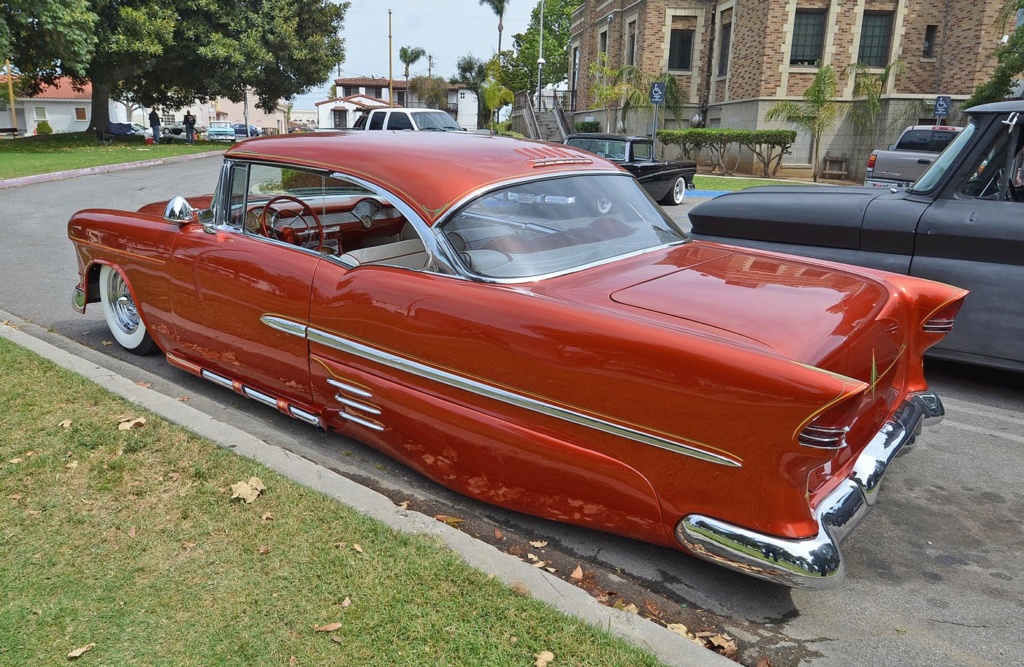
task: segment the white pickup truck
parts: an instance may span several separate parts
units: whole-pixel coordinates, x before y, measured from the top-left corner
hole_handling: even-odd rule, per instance
[[[898,140],[886,150],[874,150],[869,157],[866,172],[865,185],[877,187],[909,187],[924,173],[936,158],[963,128],[952,126],[914,125],[906,128]]]

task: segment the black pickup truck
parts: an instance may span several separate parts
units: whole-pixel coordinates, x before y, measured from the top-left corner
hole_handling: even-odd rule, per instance
[[[752,188],[724,195],[696,206],[689,214],[695,238],[855,264],[927,278],[971,290],[951,334],[929,352],[932,356],[1024,372],[1024,188],[1019,176],[1024,145],[1024,101],[1009,101],[969,108],[970,122],[920,179],[907,190],[860,187],[796,186]]]

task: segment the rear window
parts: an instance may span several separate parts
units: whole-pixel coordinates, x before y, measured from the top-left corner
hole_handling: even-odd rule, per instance
[[[956,131],[923,129],[907,131],[901,138],[896,146],[896,150],[941,152],[957,135]]]

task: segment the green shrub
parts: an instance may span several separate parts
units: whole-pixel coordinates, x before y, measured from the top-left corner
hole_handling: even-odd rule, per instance
[[[38,122],[36,126],[36,134],[39,135],[45,136],[53,134],[53,131],[47,120],[43,120]]]
[[[578,132],[598,132],[600,129],[600,125],[599,121],[583,121],[575,123],[575,130]]]

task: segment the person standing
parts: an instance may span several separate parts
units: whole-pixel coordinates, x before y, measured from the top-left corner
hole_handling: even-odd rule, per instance
[[[149,115],[149,122],[153,132],[153,140],[154,144],[160,144],[160,117],[155,106],[153,107]]]
[[[195,135],[196,117],[191,114],[191,110],[187,110],[183,122],[185,130],[187,142],[189,144],[193,144]]]

